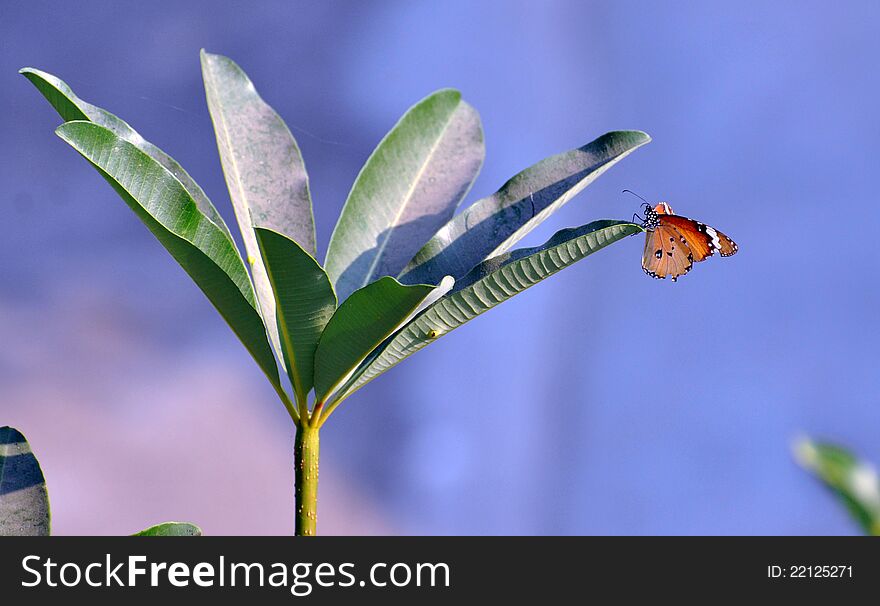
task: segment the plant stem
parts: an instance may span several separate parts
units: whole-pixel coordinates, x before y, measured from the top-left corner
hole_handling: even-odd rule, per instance
[[[295,536],[312,536],[316,535],[317,515],[317,504],[319,465],[319,428],[310,427],[307,420],[297,425],[294,454],[295,474]]]

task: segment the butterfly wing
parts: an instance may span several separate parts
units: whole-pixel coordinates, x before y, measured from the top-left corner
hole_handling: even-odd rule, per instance
[[[646,233],[646,239],[642,265],[646,274],[654,278],[665,279],[667,275],[672,276],[672,281],[676,281],[678,277],[689,272],[693,265],[694,257],[686,239],[674,226],[661,224]]]
[[[710,226],[688,218],[671,214],[660,214],[658,218],[661,226],[669,226],[677,230],[686,241],[693,255],[694,262],[699,262],[713,255],[715,251],[719,251],[722,256],[731,256],[737,252],[738,247],[734,241],[724,234]]]

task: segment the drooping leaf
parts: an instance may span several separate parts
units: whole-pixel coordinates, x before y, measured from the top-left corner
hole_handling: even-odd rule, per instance
[[[171,173],[146,153],[105,127],[86,121],[72,121],[59,126],[56,133],[88,160],[109,183],[203,291],[255,359],[275,387],[279,390],[279,377],[276,362],[269,345],[263,321],[257,309],[252,285],[241,258],[233,244],[218,227],[201,213],[188,193]]]
[[[277,232],[294,241],[312,257],[316,257],[315,231],[307,172],[298,145],[283,120],[259,95],[251,81],[240,67],[227,57],[207,53],[203,50],[201,55],[202,70],[209,111],[212,119],[224,174],[251,268],[257,299],[274,347],[280,353],[279,333],[275,322],[275,300],[252,227],[258,226]]]
[[[254,229],[271,288],[275,295],[279,332],[284,350],[288,373],[296,393],[303,399],[314,385],[314,356],[322,331],[336,309],[336,298],[327,275],[314,258],[295,241],[275,231],[258,227]]]
[[[544,159],[513,177],[494,194],[478,201],[446,223],[418,252],[401,273],[400,280],[404,283],[434,283],[443,276],[450,275],[458,280],[480,262],[503,253],[608,169],[637,148],[649,142],[651,137],[641,131],[614,131],[606,134],[585,146]]]
[[[325,265],[341,302],[354,291],[383,276],[396,276],[419,249],[452,215],[479,172],[485,152],[480,121],[477,112],[462,100],[459,91],[446,89],[433,93],[411,108],[377,146],[357,177],[331,238]],[[436,284],[444,275],[440,274],[432,283]]]
[[[866,462],[861,461],[849,451],[834,444],[814,441],[806,438],[795,443],[795,456],[799,463],[818,478],[839,499],[866,534],[880,536],[880,478],[874,468]]]
[[[11,426],[0,427],[0,536],[48,536],[50,532],[50,514],[47,490],[44,477],[39,463],[24,436]]]
[[[172,522],[165,522],[147,528],[134,534],[133,536],[202,536],[202,529],[192,523]]]
[[[368,354],[391,334],[419,305],[436,288],[429,285],[403,286],[392,277],[384,277],[356,291],[342,303],[328,323],[320,339],[315,357],[315,386],[317,401],[322,402],[358,365]]]
[[[437,301],[405,325],[366,358],[338,391],[335,400],[341,400],[420,349],[470,320],[572,264],[625,237],[642,231],[641,227],[632,223],[604,220],[557,232],[547,243],[538,247],[514,250],[483,262],[456,283],[452,291]]]
[[[146,140],[124,121],[108,111],[81,100],[65,82],[50,74],[34,68],[24,68],[19,71],[37,88],[65,121],[87,120],[108,128],[121,138],[131,143],[156,161],[173,175],[181,183],[202,213],[212,222],[232,241],[228,228],[218,212],[201,188],[177,162],[160,149]]]

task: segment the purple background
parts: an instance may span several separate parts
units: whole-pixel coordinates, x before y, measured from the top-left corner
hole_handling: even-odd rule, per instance
[[[52,133],[59,118],[16,69],[28,65],[55,72],[81,96],[121,116],[187,167],[234,226],[200,80],[198,48],[229,55],[241,64],[299,139],[311,177],[321,256],[355,174],[377,142],[408,106],[438,87],[455,86],[481,112],[487,144],[487,162],[466,203],[490,193],[516,172],[545,156],[583,144],[607,130],[638,128],[655,137],[530,235],[522,245],[540,244],[558,229],[603,217],[628,219],[639,201],[619,193],[625,186],[716,226],[736,238],[741,252],[731,259],[710,259],[676,284],[646,279],[639,266],[643,238],[627,239],[523,294],[421,352],[347,401],[322,432],[320,532],[438,534],[838,534],[856,531],[844,511],[790,459],[790,441],[802,432],[828,437],[880,462],[877,246],[878,36],[877,3],[740,2],[732,3],[564,2],[1,2],[0,9],[0,424],[14,424],[30,438],[48,479],[57,534],[123,534],[166,519],[191,519],[212,535],[292,532],[292,424],[258,369],[196,287],[93,170]]]

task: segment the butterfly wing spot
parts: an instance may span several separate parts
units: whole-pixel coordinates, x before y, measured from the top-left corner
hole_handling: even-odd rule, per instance
[[[680,235],[676,228],[662,224],[646,235],[646,246],[643,257],[642,266],[647,275],[662,280],[668,276],[675,278],[688,272],[693,264],[693,256],[686,242],[680,241]]]

